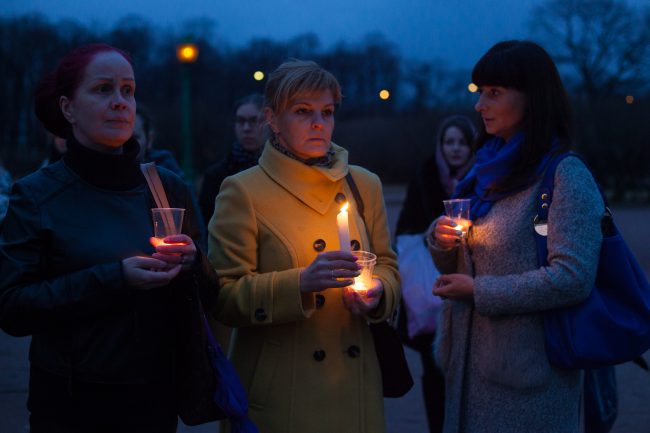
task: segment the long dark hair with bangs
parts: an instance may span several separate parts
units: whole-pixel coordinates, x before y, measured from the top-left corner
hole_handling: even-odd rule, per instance
[[[524,139],[516,162],[511,173],[493,185],[495,191],[509,190],[530,182],[530,178],[544,155],[550,152],[561,153],[570,149],[573,138],[572,115],[568,96],[554,62],[546,51],[536,43],[529,41],[510,40],[497,43],[479,59],[472,72],[472,82],[479,87],[484,86],[497,86],[516,89],[527,96],[527,106],[523,122]],[[486,132],[482,121],[475,144],[478,150],[492,136]],[[553,140],[558,139],[558,145],[552,149]]]

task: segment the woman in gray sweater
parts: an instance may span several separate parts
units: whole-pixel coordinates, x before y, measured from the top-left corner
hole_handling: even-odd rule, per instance
[[[466,240],[450,219],[441,216],[431,226],[429,246],[441,276],[433,290],[434,294],[446,297],[436,344],[436,359],[446,376],[445,432],[578,432],[582,373],[557,369],[549,363],[545,352],[543,320],[543,311],[575,304],[586,299],[594,282],[601,239],[600,222],[605,208],[595,182],[587,168],[576,158],[565,158],[556,169],[553,202],[548,217],[548,266],[538,268],[533,227],[538,189],[542,174],[551,157],[569,150],[571,138],[570,109],[566,92],[553,61],[543,48],[527,40],[496,43],[475,65],[472,76],[480,95],[475,107],[483,121],[477,144],[476,164],[456,188],[455,197],[470,198],[472,227]]]

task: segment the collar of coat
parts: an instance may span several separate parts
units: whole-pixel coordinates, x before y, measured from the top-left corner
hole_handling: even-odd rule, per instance
[[[267,141],[259,161],[260,166],[268,176],[301,201],[322,215],[326,213],[335,201],[336,194],[341,190],[340,180],[348,174],[348,151],[332,142],[331,146],[334,151],[331,167],[310,166],[284,155],[276,149]]]

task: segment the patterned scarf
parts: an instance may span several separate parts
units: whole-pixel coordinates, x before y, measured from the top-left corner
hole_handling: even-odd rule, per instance
[[[273,147],[285,155],[291,158],[310,166],[317,166],[330,168],[332,165],[332,158],[335,153],[331,146],[327,152],[324,156],[309,158],[305,159],[301,158],[282,146],[280,144],[277,138],[277,136],[273,136],[270,141]]]

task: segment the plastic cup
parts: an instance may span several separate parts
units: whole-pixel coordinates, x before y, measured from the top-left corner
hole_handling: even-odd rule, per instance
[[[471,201],[470,199],[451,199],[443,201],[446,216],[453,220],[456,225],[459,226],[462,231],[462,237],[466,237],[469,226]]]
[[[351,254],[358,258],[356,262],[360,267],[359,271],[360,275],[354,278],[354,283],[351,288],[364,296],[372,285],[373,273],[377,258],[375,254],[365,251],[352,251]]]
[[[185,209],[181,208],[151,208],[154,228],[154,237],[161,240],[170,235],[176,235],[181,233]]]

